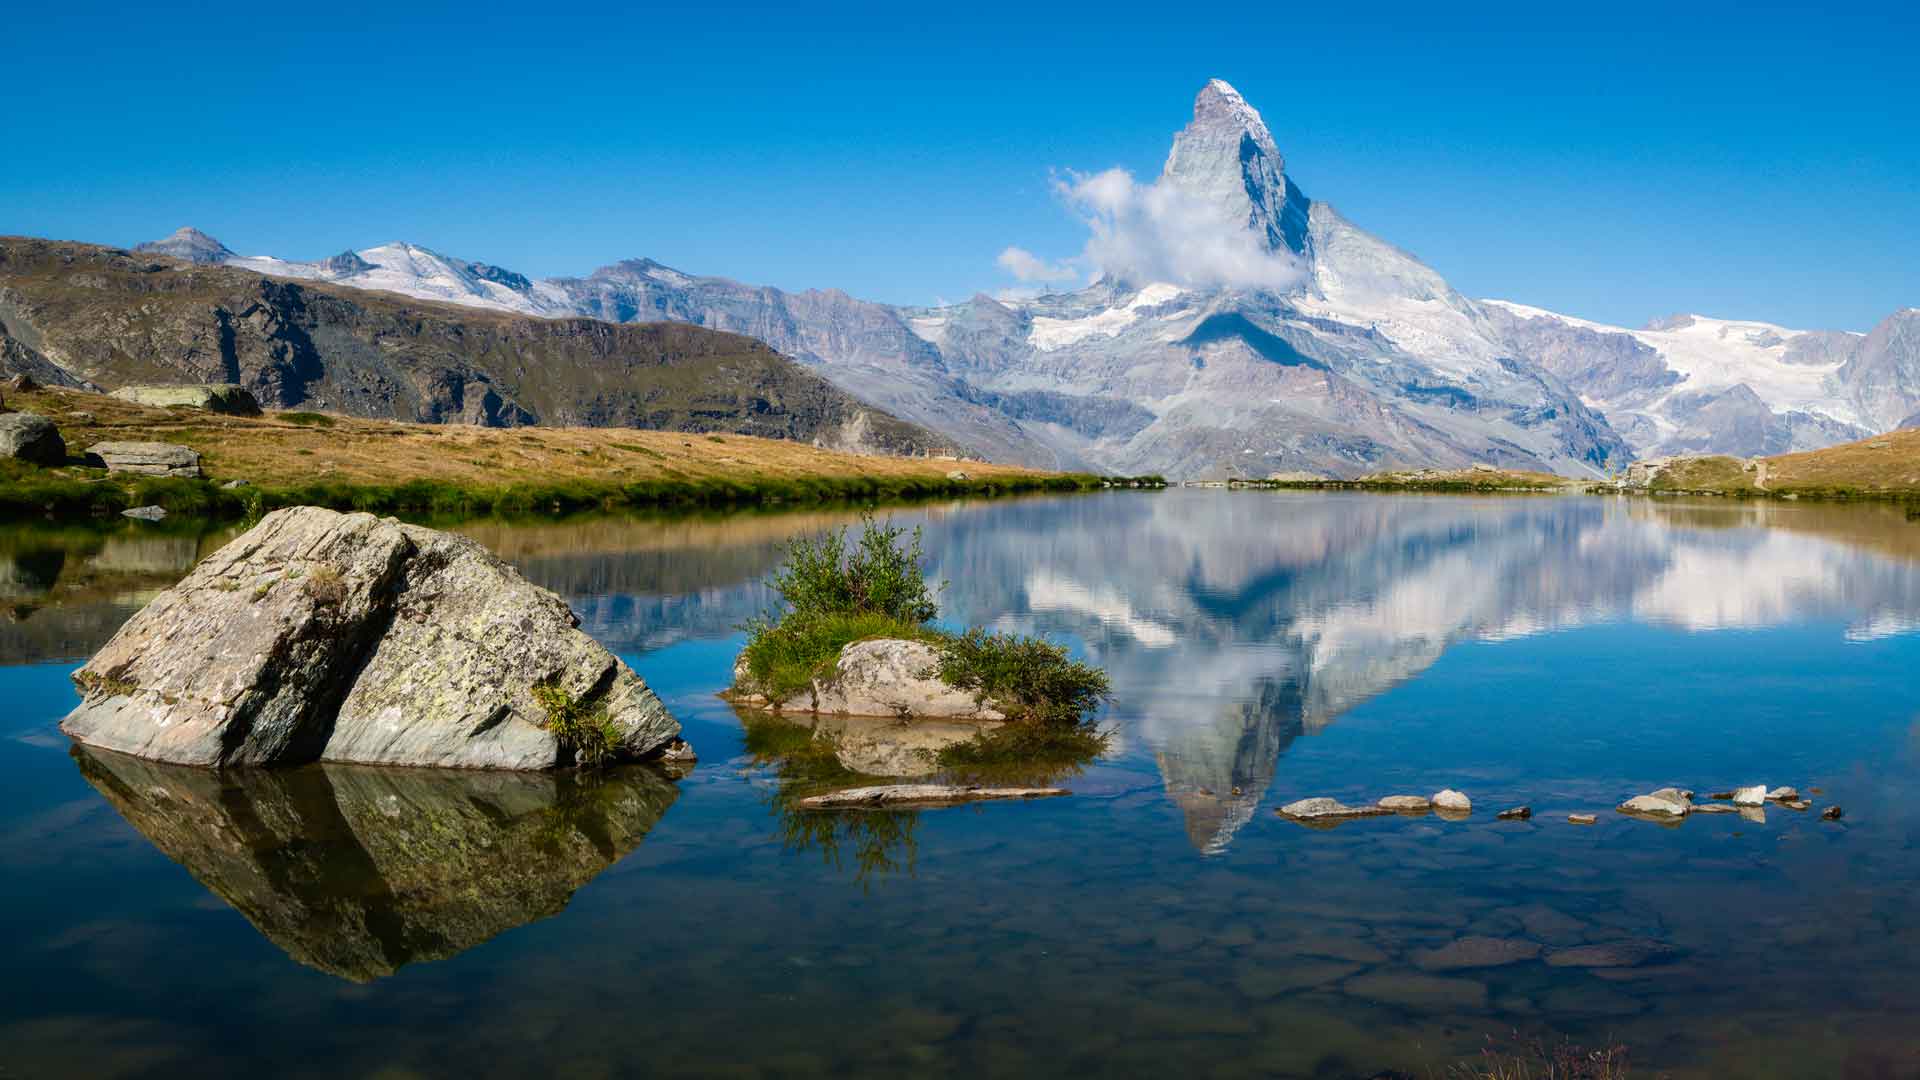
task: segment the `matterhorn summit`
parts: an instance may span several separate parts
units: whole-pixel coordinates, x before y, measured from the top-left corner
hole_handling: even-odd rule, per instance
[[[1309,201],[1285,175],[1283,158],[1261,116],[1230,84],[1218,78],[1210,80],[1195,98],[1193,121],[1176,136],[1162,174],[1163,180],[1243,221],[1265,240],[1269,250],[1306,253]]]

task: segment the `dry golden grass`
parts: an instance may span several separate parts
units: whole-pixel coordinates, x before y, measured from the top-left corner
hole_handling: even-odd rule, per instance
[[[1920,495],[1920,429],[1904,429],[1843,445],[1767,458],[1767,488],[1772,491],[1797,491],[1810,494],[1856,492],[1863,493]]]
[[[854,476],[937,479],[956,469],[980,480],[1047,476],[1036,470],[971,461],[848,454],[785,441],[729,434],[711,435],[615,428],[491,428],[368,420],[330,414],[271,412],[260,418],[229,417],[189,408],[152,408],[97,394],[49,389],[12,397],[9,407],[45,414],[56,422],[74,455],[100,441],[160,441],[184,444],[201,453],[204,470],[217,480],[243,479],[267,487],[325,482],[389,485],[424,480],[462,486],[546,485],[579,481],[617,485],[645,481],[691,481],[746,478],[797,480]],[[295,423],[285,417],[323,416],[323,423]]]

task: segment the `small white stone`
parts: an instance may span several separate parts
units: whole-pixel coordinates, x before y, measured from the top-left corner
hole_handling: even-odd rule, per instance
[[[1434,807],[1442,810],[1466,812],[1471,811],[1472,805],[1470,799],[1463,793],[1453,789],[1445,789],[1438,792],[1431,797],[1431,802]]]
[[[1735,790],[1732,801],[1736,806],[1746,806],[1750,807],[1763,805],[1768,797],[1768,788],[1762,784],[1739,788]]]

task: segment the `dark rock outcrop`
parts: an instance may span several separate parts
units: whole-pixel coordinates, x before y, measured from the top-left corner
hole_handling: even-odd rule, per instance
[[[66,445],[55,424],[45,417],[31,413],[11,413],[0,415],[0,458],[8,458],[46,466],[59,466],[66,460]]]

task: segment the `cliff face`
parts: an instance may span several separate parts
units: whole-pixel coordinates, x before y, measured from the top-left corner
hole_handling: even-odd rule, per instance
[[[732,432],[813,442],[845,449],[914,454],[946,449],[946,441],[854,398],[761,343],[738,335],[681,324],[611,324],[587,318],[541,319],[271,277],[232,268],[83,244],[0,237],[0,351],[40,380],[105,387],[145,382],[230,382],[245,386],[268,408],[312,407],[367,417],[436,423],[585,425]]]

